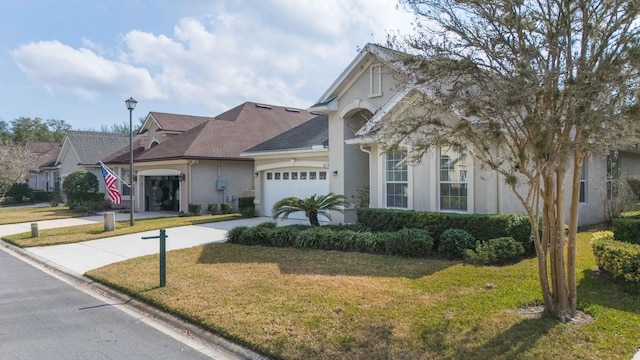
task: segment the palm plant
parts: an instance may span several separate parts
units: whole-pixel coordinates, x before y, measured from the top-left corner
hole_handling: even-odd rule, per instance
[[[330,211],[344,212],[344,207],[348,206],[349,204],[344,195],[339,195],[332,193],[328,194],[319,196],[315,194],[308,198],[302,199],[295,197],[288,197],[280,200],[273,205],[272,211],[272,215],[275,220],[282,215],[282,219],[287,219],[289,215],[295,212],[303,212],[313,226],[319,226],[318,216],[321,215],[330,220],[331,218]]]

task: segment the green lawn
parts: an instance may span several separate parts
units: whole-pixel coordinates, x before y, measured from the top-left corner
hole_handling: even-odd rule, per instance
[[[67,206],[59,206],[57,207],[22,208],[4,208],[0,209],[0,225],[17,223],[21,223],[39,221],[67,218],[79,216],[79,214],[73,214]]]
[[[171,217],[147,219],[136,219],[133,226],[129,226],[129,220],[121,221],[116,221],[116,231],[104,232],[104,223],[40,230],[40,236],[36,238],[32,238],[30,232],[27,232],[3,237],[4,240],[20,247],[25,247],[55,245],[73,243],[103,238],[147,231],[152,230],[197,224],[229,220],[239,218],[240,214],[231,214],[227,215],[208,215],[184,217]]]
[[[506,267],[481,267],[438,259],[411,259],[389,256],[287,248],[251,247],[233,244],[214,244],[169,252],[167,258],[167,288],[158,288],[158,256],[148,256],[115,264],[89,272],[89,276],[199,324],[268,356],[289,359],[329,359],[342,358],[367,359],[630,359],[640,343],[640,298],[620,291],[598,274],[589,242],[590,233],[581,233],[578,240],[579,259],[577,267],[579,308],[593,317],[594,322],[583,324],[561,324],[551,316],[526,317],[516,311],[524,306],[542,304],[535,260],[529,259]]]

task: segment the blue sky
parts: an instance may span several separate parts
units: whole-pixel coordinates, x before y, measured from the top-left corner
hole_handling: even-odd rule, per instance
[[[388,32],[409,33],[413,15],[396,7],[396,0],[136,0],[116,1],[70,0],[23,0],[3,3],[0,16],[0,119],[9,122],[22,116],[64,120],[75,129],[98,129],[103,125],[128,123],[129,114],[124,101],[132,95],[139,102],[133,113],[134,121],[152,111],[208,116],[214,116],[246,101],[305,108],[313,104],[339,75],[367,42],[384,42]]]

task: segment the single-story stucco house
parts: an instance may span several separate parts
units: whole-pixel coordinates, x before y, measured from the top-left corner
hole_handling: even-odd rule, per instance
[[[288,107],[246,102],[214,117],[203,117],[151,112],[136,135],[134,154],[134,208],[136,212],[162,210],[187,212],[190,203],[199,204],[205,209],[209,203],[233,203],[237,210],[237,198],[243,196],[254,196],[254,163],[252,159],[240,156],[241,152],[319,116],[305,110]],[[126,181],[129,174],[129,145],[102,160]],[[121,185],[123,196],[123,206],[129,207],[130,195],[126,187]]]

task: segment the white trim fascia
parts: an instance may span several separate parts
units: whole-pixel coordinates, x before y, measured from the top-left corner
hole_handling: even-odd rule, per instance
[[[299,154],[303,156],[315,155],[317,154],[321,155],[329,151],[328,147],[324,147],[320,149],[312,148],[299,148],[283,150],[264,151],[258,152],[242,152],[239,157],[254,158],[284,157],[283,156],[289,157],[293,157]]]
[[[366,73],[369,73],[370,66],[375,63],[376,59],[372,58],[365,59],[365,61],[358,65],[357,70],[349,75],[345,80],[347,80],[346,83],[340,85],[341,90],[336,94],[338,98],[342,98],[345,93],[350,90],[353,85]]]
[[[345,144],[352,145],[369,145],[377,142],[376,138],[372,136],[367,136],[365,137],[358,137],[345,140]]]
[[[159,123],[152,114],[153,113],[149,112],[145,120],[139,130],[138,133],[139,134],[141,133],[143,129],[149,130],[150,126],[151,128],[151,123],[150,123],[147,125],[148,122],[152,122],[155,123],[158,129],[162,129],[161,125]]]
[[[361,62],[371,53],[370,48],[370,44],[367,44],[361,51],[343,71],[339,76],[322,95],[316,103],[320,103],[326,101],[337,89],[341,87],[342,83],[351,75],[353,71],[357,69]]]
[[[137,166],[141,167],[144,166],[155,166],[176,165],[186,165],[191,160],[183,159],[175,160],[171,160],[161,161],[163,160],[146,162],[142,161],[135,161],[135,158],[134,160],[134,168]],[[123,164],[113,164],[116,165],[121,165]],[[129,165],[127,164],[129,163],[125,164],[124,165]],[[105,163],[108,164],[110,163]]]
[[[329,163],[325,161],[309,160],[296,160],[292,159],[292,160],[278,162],[276,163],[264,164],[256,167],[254,171],[266,171],[274,169],[287,168],[297,167],[302,168],[314,168],[329,169]]]
[[[335,98],[327,104],[319,106],[311,107],[306,110],[309,112],[315,112],[323,114],[327,114],[331,112],[334,112],[338,110],[338,103],[337,98]]]

